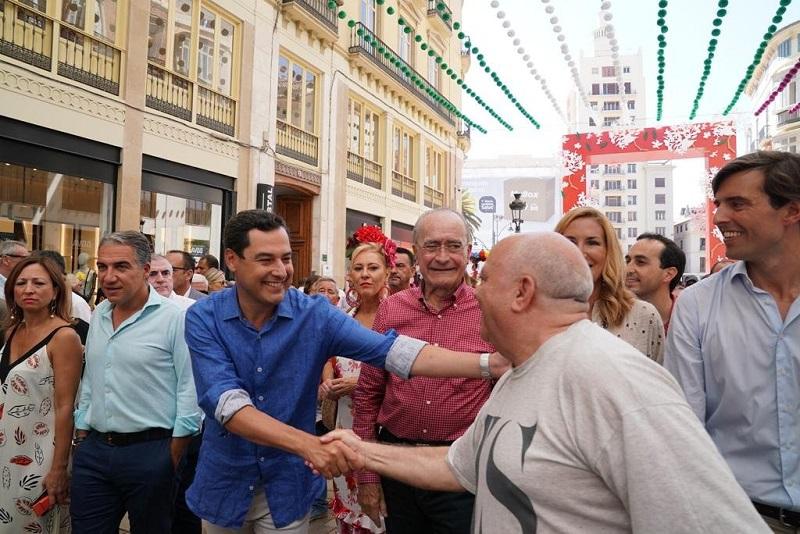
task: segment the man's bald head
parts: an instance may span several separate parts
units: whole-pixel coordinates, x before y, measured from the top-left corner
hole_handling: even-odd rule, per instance
[[[536,280],[536,286],[543,296],[557,300],[567,300],[587,303],[593,289],[593,283],[590,269],[577,248],[566,238],[556,232],[541,232],[514,235],[500,241],[490,257],[499,255],[498,259],[502,259],[502,273],[495,273],[501,276],[517,276],[529,274]]]

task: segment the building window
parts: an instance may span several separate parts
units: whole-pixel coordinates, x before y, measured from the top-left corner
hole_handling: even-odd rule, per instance
[[[618,123],[619,119],[619,117],[604,117],[603,120],[603,125],[604,127],[608,127],[613,126]]]
[[[590,182],[590,187],[593,189],[599,189],[600,185],[599,186],[600,182],[598,179],[592,179]]]
[[[589,126],[593,126],[592,127],[596,126],[596,124],[593,118],[589,118]]]
[[[377,20],[376,0],[360,0],[360,20],[366,27],[374,33],[376,32]]]
[[[636,189],[637,187],[637,180],[635,179],[628,179],[627,182],[627,188],[630,189]]]
[[[599,171],[599,165],[590,165],[589,170],[590,168],[590,173],[598,173]]]
[[[428,56],[428,80],[432,87],[438,90],[440,86],[440,74],[441,70],[438,63],[436,63],[435,59],[440,54],[436,53],[432,56]],[[433,50],[432,48],[429,50]]]
[[[627,94],[631,94],[632,90],[631,89],[631,83],[629,82],[624,82],[624,93]]]
[[[622,205],[622,197],[620,196],[607,196],[605,205],[609,207],[621,207]]]
[[[628,238],[636,238],[638,235],[638,229],[635,227],[628,227]]]
[[[624,66],[623,69],[623,73],[625,74],[629,74],[630,72],[630,67],[628,66]]]
[[[786,39],[778,45],[777,54],[779,58],[785,58],[791,56],[791,39]]]
[[[706,239],[705,237],[701,237],[700,239],[699,246],[699,250],[703,251],[706,250]]]
[[[656,210],[655,213],[655,220],[666,220],[666,211],[664,210]]]
[[[238,23],[204,2],[192,2],[188,0],[177,0],[174,4],[165,0],[151,0],[148,48],[148,60],[151,62],[204,85],[216,92],[226,96],[234,95],[235,81],[232,76],[238,56],[235,52],[235,39],[238,33]],[[199,16],[194,20],[195,9],[199,9]],[[196,57],[192,57],[192,50],[197,50]]]
[[[658,235],[662,236],[666,236],[666,227],[661,226],[657,226],[656,228],[655,226],[655,233]]]
[[[305,66],[295,62],[280,54],[278,69],[277,114],[278,120],[289,124],[308,133],[317,134],[317,122],[316,118],[317,100],[317,74],[309,70]]]
[[[374,162],[380,162],[379,151],[380,142],[379,144],[380,123],[378,114],[359,101],[351,99],[349,101],[349,151]]]
[[[413,32],[407,33],[403,31],[399,31],[398,54],[404,61],[410,65],[413,65],[413,57],[414,49]]]
[[[620,110],[620,105],[619,101],[606,101],[603,105],[603,111],[616,111]]]
[[[654,181],[655,187],[665,187],[665,177],[655,177]]]
[[[628,195],[627,200],[627,205],[632,206],[637,205],[637,195]]]
[[[619,93],[619,88],[617,83],[602,83],[602,95],[615,95]]]
[[[622,186],[621,185],[621,180],[609,180],[605,182],[605,190],[620,190]]]
[[[622,238],[622,229],[620,228],[615,228],[615,232],[617,236],[617,238],[621,240]]]
[[[635,211],[628,211],[627,214],[627,218],[628,222],[633,222],[637,221],[637,212]]]
[[[425,195],[424,202],[427,207],[441,207],[444,203],[444,198],[443,193],[446,181],[447,165],[446,158],[444,152],[431,146],[426,146],[426,160]]]
[[[636,173],[637,171],[637,165],[634,163],[631,163],[627,164],[627,172],[630,173]]]
[[[600,84],[596,83],[593,83],[592,86],[592,95],[599,95],[601,94],[600,89]]]
[[[621,212],[605,212],[605,215],[607,219],[613,223],[622,223],[622,216]]]
[[[656,194],[655,197],[655,204],[659,205],[663,205],[666,203],[665,200],[665,194]]]
[[[604,174],[620,174],[622,173],[620,164],[605,164],[604,167]]]
[[[413,176],[414,144],[414,136],[404,129],[399,127],[395,127],[393,138],[393,156],[394,170],[399,173],[409,177]]]
[[[598,103],[596,102],[598,101],[590,101],[590,108],[593,110],[597,110]]]
[[[615,77],[616,75],[616,71],[614,67],[615,66],[603,66],[602,69],[602,76],[605,77]]]
[[[635,110],[635,102],[634,100],[630,100],[628,101],[627,102],[627,109],[630,110]]]

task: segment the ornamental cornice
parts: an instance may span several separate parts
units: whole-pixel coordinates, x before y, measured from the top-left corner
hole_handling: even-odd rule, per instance
[[[385,192],[359,183],[349,179],[347,179],[347,188],[346,192],[348,197],[352,197],[369,202],[374,203],[377,207],[384,208],[386,205],[386,199]]]
[[[143,131],[156,136],[206,151],[216,153],[232,159],[238,159],[238,146],[234,143],[221,140],[215,139],[204,133],[196,131],[181,124],[176,123],[151,115],[145,115],[143,122]]]
[[[123,104],[68,85],[20,70],[10,69],[8,65],[0,65],[0,88],[81,113],[89,115],[121,125],[125,123],[125,108]]]

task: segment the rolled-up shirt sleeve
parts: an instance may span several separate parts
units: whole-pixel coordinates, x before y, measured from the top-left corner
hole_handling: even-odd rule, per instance
[[[244,384],[238,376],[233,362],[227,353],[213,322],[213,309],[193,306],[187,310],[185,336],[191,358],[198,401],[201,408],[207,417],[212,417],[224,426],[233,415],[244,407],[253,404]]]
[[[177,406],[173,432],[173,437],[183,437],[193,435],[199,432],[201,424],[201,415],[197,401],[197,397],[189,351],[184,337],[184,322],[182,316],[177,316],[174,321],[173,348],[173,360],[177,378]]]
[[[403,378],[408,378],[414,361],[422,349],[427,343],[410,337],[397,334],[394,330],[390,330],[383,334],[365,328],[352,318],[343,314],[331,307],[326,323],[328,330],[328,337],[331,341],[325,354],[334,354],[358,360],[377,367],[383,368]]]

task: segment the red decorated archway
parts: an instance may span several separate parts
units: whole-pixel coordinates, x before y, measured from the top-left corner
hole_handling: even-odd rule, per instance
[[[707,268],[713,265],[716,260],[725,256],[725,248],[720,235],[713,223],[714,206],[710,186],[711,179],[726,163],[736,157],[736,143],[735,128],[732,122],[695,123],[655,128],[634,128],[588,133],[571,134],[564,137],[560,163],[564,173],[561,188],[564,213],[577,206],[593,205],[593,201],[587,193],[586,171],[587,165],[703,157],[706,163],[706,238],[708,254]]]

